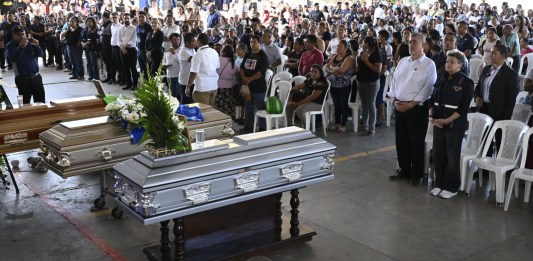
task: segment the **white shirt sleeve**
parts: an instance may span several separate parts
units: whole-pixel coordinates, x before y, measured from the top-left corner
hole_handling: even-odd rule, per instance
[[[190,72],[194,73],[198,73],[200,70],[201,58],[199,54],[198,52],[196,55],[195,54],[191,60],[191,67]]]

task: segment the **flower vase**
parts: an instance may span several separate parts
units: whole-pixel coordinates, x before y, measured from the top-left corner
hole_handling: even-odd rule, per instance
[[[138,144],[141,140],[145,132],[146,131],[144,127],[132,127],[130,131],[130,137],[133,144]]]
[[[126,120],[122,119],[120,120],[119,121],[120,127],[125,130],[127,129],[128,123]]]

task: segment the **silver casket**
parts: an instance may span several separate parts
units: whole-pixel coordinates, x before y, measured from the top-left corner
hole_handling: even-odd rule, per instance
[[[333,179],[332,169],[335,146],[317,137],[309,131],[296,127],[290,127],[268,131],[238,136],[230,140],[206,140],[204,147],[185,154],[156,158],[145,151],[134,158],[114,166],[116,182],[115,186],[116,200],[120,208],[140,222],[146,225],[184,216],[298,188]]]
[[[64,178],[72,176],[104,170],[110,168],[116,164],[131,158],[145,150],[144,144],[132,144],[129,132],[122,129],[118,123],[107,116],[61,123],[39,135],[41,145],[38,154],[43,157],[43,161],[48,168]],[[204,129],[207,139],[227,138],[234,133],[231,129],[232,118],[207,105],[198,104],[206,121],[201,122],[188,122],[189,135],[195,137],[195,129]]]

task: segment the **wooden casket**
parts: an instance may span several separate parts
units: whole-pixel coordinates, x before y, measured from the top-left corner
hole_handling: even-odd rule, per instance
[[[40,134],[41,146],[39,154],[43,159],[44,164],[51,170],[64,178],[72,176],[104,170],[110,168],[114,165],[138,155],[141,151],[145,150],[145,144],[132,144],[129,132],[122,129],[118,123],[107,116],[61,123]],[[204,129],[207,139],[216,139],[225,137],[232,134],[230,117],[207,105],[200,105],[205,121],[201,122],[188,122],[189,133],[194,137],[196,129]]]
[[[295,198],[291,198],[292,215],[290,223],[290,238],[298,238],[301,231],[298,224],[298,189],[316,183],[328,181],[334,178],[332,171],[335,146],[317,137],[309,131],[296,127],[290,127],[269,131],[237,136],[230,140],[207,140],[203,148],[197,149],[185,154],[156,158],[145,151],[134,158],[114,166],[116,183],[115,187],[116,201],[119,208],[139,222],[145,225],[161,223],[163,246],[150,247],[144,250],[150,260],[168,259],[160,256],[170,252],[170,248],[175,248],[174,260],[212,260],[216,260],[236,253],[221,253],[234,248],[230,242],[249,245],[251,250],[245,250],[243,245],[239,246],[237,252],[250,252],[260,247],[251,242],[256,239],[264,245],[267,238],[272,239],[268,246],[278,244],[282,241],[281,193],[289,190]],[[167,243],[169,219],[175,222],[176,244],[171,246]],[[316,234],[312,230],[307,239]]]
[[[63,122],[109,115],[105,110],[105,103],[99,98],[93,96],[91,97],[85,97],[53,101],[48,104],[41,103],[31,104],[26,104],[20,108],[0,111],[0,154],[4,154],[32,149],[39,148],[39,134],[47,130],[57,124]]]

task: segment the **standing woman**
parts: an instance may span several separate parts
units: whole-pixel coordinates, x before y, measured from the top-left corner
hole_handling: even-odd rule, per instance
[[[237,65],[235,61],[235,56],[233,47],[230,45],[225,45],[222,49],[220,59],[220,67],[216,69],[219,76],[218,81],[218,89],[217,94],[215,98],[215,109],[216,109],[232,117],[232,119],[235,119],[235,97],[233,89],[236,83],[236,75],[240,72],[240,68]]]
[[[456,51],[450,51],[447,55],[445,68],[446,72],[435,82],[433,93],[429,101],[429,119],[433,126],[433,155],[436,178],[434,187],[430,193],[434,196],[439,196],[447,199],[456,195],[461,182],[460,177],[460,156],[462,140],[465,132],[468,126],[467,115],[474,89],[473,81],[461,72],[462,67],[465,66],[466,58],[463,53]]]
[[[366,37],[363,44],[363,51],[358,61],[357,83],[358,87],[358,92],[361,98],[362,106],[362,127],[360,131],[365,132],[368,136],[375,134],[376,112],[376,108],[375,103],[377,94],[379,90],[379,81],[383,60],[376,39],[372,37]]]
[[[346,132],[346,126],[349,110],[348,102],[351,89],[350,77],[351,79],[354,61],[350,54],[348,42],[342,39],[337,46],[337,54],[330,59],[326,67],[326,72],[329,74],[328,79],[332,85],[330,90],[335,109],[335,125],[331,127],[331,130],[342,132]]]
[[[163,56],[163,47],[162,47],[164,39],[164,35],[161,29],[162,21],[158,18],[152,18],[152,31],[148,38],[146,42],[146,54],[148,62],[149,62],[150,72],[152,76],[155,76],[162,62]]]
[[[481,55],[483,55],[483,59],[486,65],[490,65],[492,64],[491,57],[491,51],[494,46],[498,44],[500,44],[499,37],[497,36],[497,32],[495,27],[491,27],[487,29],[487,36],[485,40],[480,44],[479,50]]]
[[[86,28],[82,31],[81,38],[81,42],[82,46],[87,62],[88,81],[96,80],[100,79],[99,75],[98,62],[96,53],[99,45],[98,41],[99,39],[96,22],[93,17],[88,17],[85,22]]]
[[[66,39],[67,50],[70,63],[72,64],[72,76],[68,79],[73,79],[84,80],[84,72],[82,56],[83,51],[81,45],[80,39],[82,30],[76,17],[72,17],[69,21],[67,28],[62,34],[61,32],[61,38]]]
[[[342,24],[337,26],[337,33],[335,37],[330,42],[327,48],[326,52],[329,57],[333,56],[333,55],[337,54],[336,52],[337,46],[341,40],[345,40],[347,43],[350,39],[346,36],[346,29],[344,25]]]

